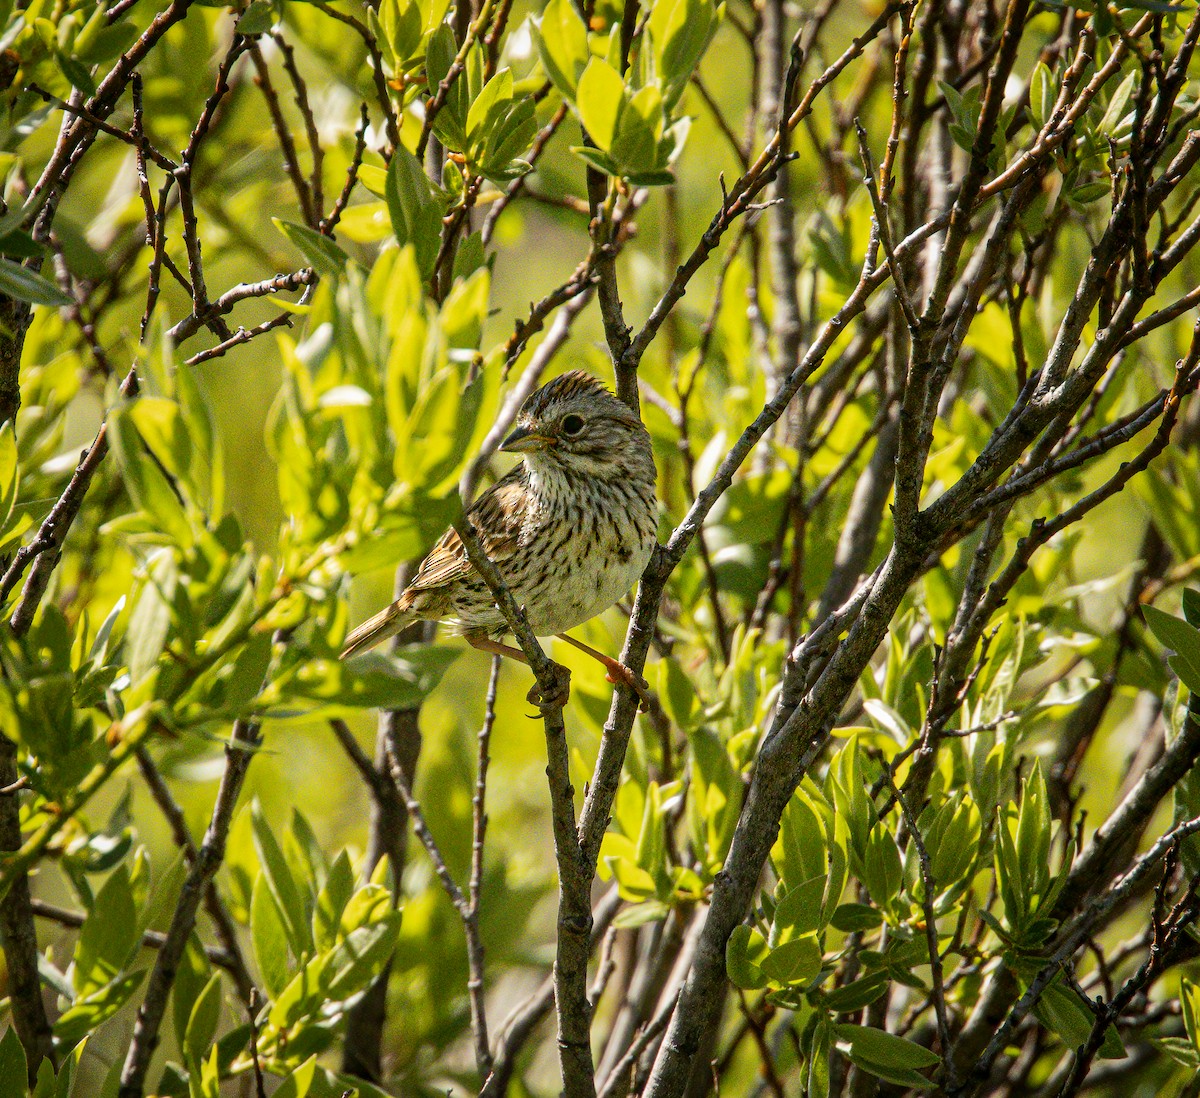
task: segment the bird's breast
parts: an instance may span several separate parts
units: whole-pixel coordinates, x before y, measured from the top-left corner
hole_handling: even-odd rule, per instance
[[[522,587],[523,601],[533,632],[545,636],[567,631],[611,607],[636,584],[648,562],[655,543],[656,519],[652,495],[626,482],[617,485],[593,484],[581,494],[563,494],[555,506],[545,508],[525,539],[530,554],[537,562]]]

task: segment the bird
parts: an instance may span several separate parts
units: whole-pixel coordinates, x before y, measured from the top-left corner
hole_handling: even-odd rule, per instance
[[[523,459],[478,499],[466,513],[482,545],[537,636],[557,636],[604,664],[609,682],[623,682],[636,692],[644,709],[648,702],[648,685],[628,667],[565,633],[614,605],[641,577],[657,545],[656,470],[650,436],[637,414],[592,375],[576,369],[555,378],[527,397],[500,448]],[[528,664],[521,650],[500,642],[509,626],[484,579],[472,565],[458,532],[451,526],[420,564],[414,578],[397,600],[348,634],[341,654],[344,659],[388,639],[416,620],[437,620],[455,625],[470,646]],[[527,696],[530,703],[561,704],[566,698],[543,698],[536,683]]]

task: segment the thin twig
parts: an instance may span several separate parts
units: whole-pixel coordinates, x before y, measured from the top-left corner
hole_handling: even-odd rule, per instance
[[[483,879],[484,851],[487,825],[486,798],[490,740],[496,717],[496,704],[501,657],[494,655],[485,700],[485,716],[478,735],[477,771],[474,795],[472,801],[472,856],[468,892],[468,910],[475,927],[475,935],[468,938],[469,991],[471,1000],[471,1019],[481,1086],[492,1068],[492,1057],[489,1043],[484,991],[483,949],[478,930]]]
[[[87,913],[75,911],[37,899],[32,899],[31,904],[34,914],[65,927],[77,929],[82,927],[88,917]],[[210,963],[227,971],[237,980],[238,968],[244,969],[244,963],[240,957],[236,957],[222,948],[204,945],[204,953]],[[142,945],[152,949],[162,949],[168,936],[160,932],[146,929],[142,936]]]
[[[952,1043],[946,999],[942,957],[940,950],[935,909],[936,883],[933,877],[930,856],[916,819],[888,769],[885,775],[901,811],[911,839],[916,849],[922,882],[922,903],[932,983],[932,993],[943,1060],[947,1075],[947,1085],[952,1088],[956,1082],[954,1065],[950,1053]]]

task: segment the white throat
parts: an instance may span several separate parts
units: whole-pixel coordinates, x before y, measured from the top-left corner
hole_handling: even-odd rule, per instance
[[[556,461],[546,459],[540,455],[528,455],[525,460],[529,475],[529,482],[531,490],[544,504],[553,505],[563,499],[570,491],[569,481],[562,468]]]

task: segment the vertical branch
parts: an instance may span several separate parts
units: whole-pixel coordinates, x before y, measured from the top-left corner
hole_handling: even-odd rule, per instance
[[[628,361],[627,353],[630,345],[630,329],[625,320],[617,277],[613,227],[617,193],[600,172],[589,166],[587,176],[591,221],[589,226],[596,263],[597,293],[606,340],[614,367],[617,396],[636,412],[641,407],[637,383],[637,365]]]
[[[305,224],[316,226],[323,211],[314,204],[312,189],[300,166],[298,154],[291,131],[283,114],[278,95],[271,80],[269,66],[259,46],[255,43],[249,51],[257,73],[255,82],[261,90],[269,111],[288,177],[292,184]]]
[[[418,709],[381,711],[378,718],[374,764],[364,758],[360,767],[372,793],[370,828],[364,869],[368,877],[384,857],[388,859],[391,871],[393,904],[399,905],[403,875],[407,860],[408,810],[393,775],[392,760],[396,762],[408,786],[415,782],[417,764],[422,744]],[[383,1076],[382,1045],[386,1014],[387,989],[391,971],[391,959],[364,995],[348,1012],[346,1035],[343,1047],[343,1071],[371,1082],[380,1082]],[[403,564],[396,572],[394,587],[396,598],[407,584],[410,568]],[[403,642],[404,634],[394,639],[391,646],[393,651]],[[348,728],[344,734],[350,738],[347,748],[354,742]]]
[[[480,1068],[482,1085],[490,1073],[493,1062],[489,1044],[484,995],[483,951],[478,929],[483,876],[484,850],[487,826],[486,797],[490,740],[495,721],[497,692],[501,657],[495,654],[492,661],[485,703],[485,717],[478,735],[477,774],[473,800],[472,857],[467,899],[469,915],[475,932],[468,937],[469,990],[471,1013],[471,1026],[476,1048],[476,1061]]]
[[[790,133],[784,123],[791,109],[787,98],[795,83],[784,67],[787,15],[784,0],[765,0],[762,38],[762,111],[772,129],[779,132],[782,164],[769,189],[772,204],[768,212],[771,285],[774,307],[771,326],[775,344],[773,364],[767,374],[768,398],[772,397],[799,360],[803,331],[797,284],[799,275],[796,259],[794,234],[795,216],[787,158],[790,145]],[[803,420],[803,401],[794,406]],[[802,435],[804,424],[798,423],[796,433]]]
[[[477,908],[464,894],[450,872],[424,817],[420,804],[415,797],[408,780],[394,754],[388,754],[392,778],[402,798],[416,836],[425,848],[445,892],[461,918],[467,940],[469,976],[468,984],[477,1066],[481,1084],[486,1080],[490,1072],[492,1060],[487,1041],[487,1029],[482,987],[484,952],[478,929]]]
[[[569,688],[569,671],[547,658],[501,576],[484,551],[473,528],[465,518],[454,525],[471,562],[485,580],[537,679],[547,750],[547,772],[551,801],[555,854],[559,877],[559,888],[555,970],[555,999],[558,1027],[558,1040],[564,1092],[568,1098],[595,1098],[595,1083],[590,1041],[591,1004],[588,997],[588,965],[592,916],[590,897],[594,860],[585,853],[577,829],[563,710]],[[618,691],[620,696],[638,700],[627,687]]]
[[[324,153],[320,140],[316,121],[308,95],[307,86],[296,65],[294,50],[281,33],[273,32],[272,37],[279,47],[285,69],[293,88],[296,105],[303,119],[313,167],[309,179],[309,190],[313,215],[317,220],[313,222],[313,227],[318,228],[324,209],[323,167]]]
[[[0,294],[0,424],[15,419],[21,404],[19,372],[25,337],[31,317],[31,308],[27,303]]]
[[[28,878],[25,873],[19,873],[0,903],[0,929],[8,975],[8,991],[13,1026],[25,1051],[31,1088],[36,1080],[38,1069],[43,1058],[52,1059],[52,1033],[43,1002],[38,965],[38,950]],[[21,848],[21,841],[17,744],[6,735],[0,732],[0,853],[15,852]]]
[[[935,907],[936,883],[932,873],[930,856],[916,819],[902,793],[895,784],[890,771],[885,771],[892,793],[900,807],[902,815],[917,853],[922,885],[922,905],[925,918],[926,941],[931,971],[932,991],[942,1055],[946,1066],[948,1086],[954,1087],[955,1082],[954,1066],[950,1055],[952,1044],[947,1010],[942,958],[939,946]]]
[[[254,723],[238,720],[234,724],[225,748],[226,762],[206,833],[181,889],[166,938],[157,956],[135,1023],[133,1035],[121,1075],[119,1098],[141,1098],[144,1092],[147,1071],[159,1038],[159,1031],[181,958],[194,927],[199,905],[224,859],[226,841],[236,805],[250,761],[260,743],[260,727]]]

